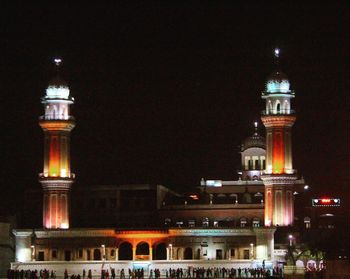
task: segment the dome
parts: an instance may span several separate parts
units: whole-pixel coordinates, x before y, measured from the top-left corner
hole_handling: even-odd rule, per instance
[[[271,93],[290,93],[290,85],[287,75],[282,72],[278,70],[271,74],[267,80],[266,85],[266,92]]]
[[[47,86],[62,87],[60,86],[64,87],[68,87],[68,85],[66,81],[61,78],[61,77],[57,75],[57,76],[50,80],[49,85]]]
[[[46,94],[45,98],[52,99],[69,99],[69,95],[70,91],[67,83],[62,79],[58,76],[57,76],[50,81],[48,86],[46,90]]]
[[[255,131],[255,133],[251,136],[245,139],[243,143],[242,144],[242,151],[243,151],[249,148],[255,147],[259,148],[266,149],[266,142],[264,137],[260,135],[259,135],[257,131]]]

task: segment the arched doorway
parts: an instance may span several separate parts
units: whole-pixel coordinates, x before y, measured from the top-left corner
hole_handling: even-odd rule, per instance
[[[144,260],[148,260],[149,258],[150,253],[149,248],[149,244],[145,242],[140,242],[136,247],[136,258],[139,259]]]
[[[188,247],[187,247],[184,252],[184,259],[187,260],[192,260],[193,258],[193,253],[192,248]]]
[[[153,259],[156,260],[166,260],[167,258],[166,244],[164,243],[160,243],[156,245],[155,244],[153,251]]]
[[[100,249],[94,249],[93,255],[93,259],[96,260],[101,260],[101,253]]]
[[[132,250],[132,245],[128,242],[124,242],[120,244],[119,247],[118,254],[119,252],[118,259],[121,260],[131,260],[133,259]]]

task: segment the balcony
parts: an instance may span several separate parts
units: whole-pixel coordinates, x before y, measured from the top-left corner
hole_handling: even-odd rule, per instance
[[[295,115],[295,111],[293,110],[287,109],[289,110],[285,110],[281,109],[283,110],[263,110],[261,113],[261,115],[290,115]]]
[[[73,121],[76,119],[72,116],[57,116],[47,115],[43,115],[39,117],[39,120],[43,120],[58,121]]]

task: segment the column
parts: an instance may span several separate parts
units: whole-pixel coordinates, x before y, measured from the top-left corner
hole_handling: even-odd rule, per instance
[[[135,260],[136,260],[136,247],[133,247],[132,250],[132,259]]]
[[[149,260],[153,260],[153,250],[152,246],[150,246],[149,251]]]
[[[167,260],[170,260],[170,249],[168,247],[166,248]]]
[[[118,261],[119,259],[119,251],[117,247],[115,250],[115,260]]]

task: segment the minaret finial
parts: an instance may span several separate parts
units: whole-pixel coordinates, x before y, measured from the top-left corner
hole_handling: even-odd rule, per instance
[[[276,47],[274,50],[274,60],[276,65],[280,64],[279,63],[280,52],[280,48]]]
[[[254,131],[256,132],[254,132],[257,136],[258,132],[258,123],[256,120],[254,123]]]
[[[60,68],[63,62],[61,58],[57,57],[56,56],[53,60],[54,63],[56,67],[55,66],[56,70],[56,74],[58,77],[60,70]]]
[[[59,67],[61,65],[62,61],[62,59],[57,57],[55,59],[54,57],[54,62],[57,67]]]

